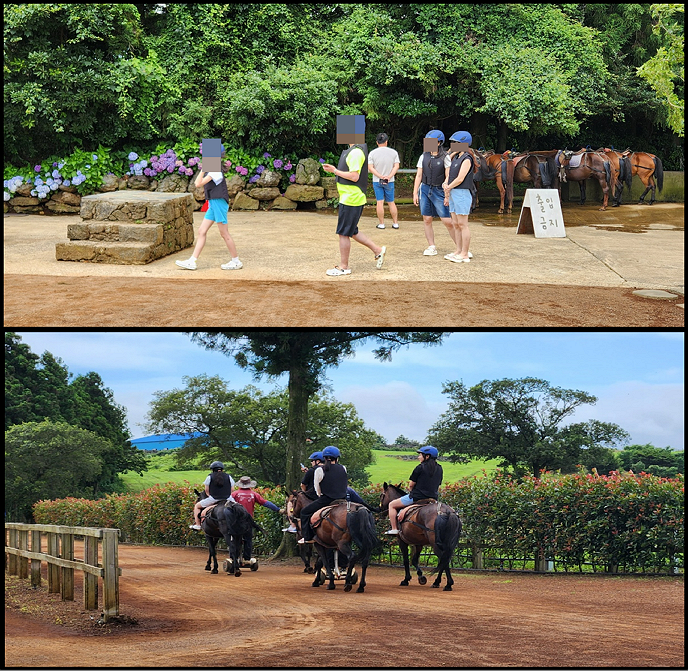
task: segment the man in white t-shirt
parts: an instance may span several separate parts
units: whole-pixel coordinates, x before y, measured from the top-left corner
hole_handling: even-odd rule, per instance
[[[370,152],[368,158],[369,171],[373,174],[373,187],[377,204],[377,215],[379,222],[377,228],[384,229],[384,201],[388,203],[393,223],[392,227],[398,230],[398,213],[394,198],[394,176],[400,167],[400,159],[397,151],[387,146],[389,137],[386,133],[380,133],[376,138],[377,148]]]

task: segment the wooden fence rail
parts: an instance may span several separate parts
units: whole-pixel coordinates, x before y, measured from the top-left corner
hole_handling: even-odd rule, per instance
[[[118,529],[107,529],[53,525],[5,523],[5,540],[6,568],[10,574],[23,578],[29,578],[29,559],[31,563],[31,586],[36,587],[41,584],[41,561],[47,562],[48,592],[60,593],[62,600],[74,600],[74,570],[84,572],[83,589],[84,609],[95,611],[98,607],[98,578],[102,578],[103,598],[103,616],[104,622],[119,614],[119,577],[121,573],[118,563]],[[83,537],[84,560],[75,559],[74,540],[78,536]],[[42,535],[47,535],[47,552],[42,552]],[[98,561],[100,542],[102,562]]]

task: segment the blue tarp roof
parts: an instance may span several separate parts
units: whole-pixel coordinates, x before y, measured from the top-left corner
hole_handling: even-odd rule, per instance
[[[157,443],[171,441],[183,441],[203,435],[201,432],[192,432],[194,433],[176,434],[158,434],[130,440],[130,442],[134,444]]]

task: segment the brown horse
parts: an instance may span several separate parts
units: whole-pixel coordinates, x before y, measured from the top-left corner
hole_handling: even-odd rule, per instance
[[[621,203],[624,182],[630,191],[632,184],[632,171],[630,161],[628,157],[624,152],[620,152],[613,149],[602,147],[597,150],[597,153],[603,153],[610,161],[612,171],[615,175],[617,187],[613,195],[613,207],[618,207]]]
[[[297,528],[297,539],[302,537],[301,533],[300,512],[302,508],[312,502],[302,490],[292,490],[286,502],[286,513],[288,521]],[[297,545],[302,560],[304,564],[304,573],[313,574],[315,569],[311,566],[312,550],[312,544],[304,544],[302,545]]]
[[[496,162],[493,158],[492,166],[487,162],[494,154],[493,150],[482,151],[469,148],[469,152],[472,156],[474,160],[474,171],[473,178],[476,189],[474,197],[473,209],[479,208],[479,199],[478,190],[480,182],[490,180],[496,180],[499,167],[495,167]]]
[[[450,564],[451,557],[457,546],[462,528],[461,521],[456,513],[450,506],[430,499],[430,502],[419,507],[414,506],[399,522],[400,534],[397,536],[404,560],[405,576],[400,585],[408,587],[411,577],[409,564],[408,547],[413,546],[414,550],[411,562],[416,570],[419,584],[425,585],[427,580],[419,566],[419,559],[423,546],[430,545],[438,558],[437,577],[431,586],[439,589],[443,572],[446,573],[447,581],[444,591],[452,591],[453,579],[451,575]],[[406,494],[401,488],[385,482],[380,497],[380,505],[383,510],[388,512],[388,506],[390,502]]]
[[[584,149],[561,159],[565,170],[566,180],[578,182],[580,187],[581,199],[581,205],[585,204],[586,196],[585,179],[594,178],[598,181],[603,192],[603,203],[600,211],[606,210],[611,189],[612,195],[616,190],[616,176],[612,170],[610,161],[604,154]],[[570,163],[575,163],[578,156],[581,162],[572,168]]]
[[[655,201],[655,191],[657,187],[661,193],[663,186],[663,168],[661,160],[656,156],[652,154],[644,152],[624,152],[624,156],[629,155],[633,175],[638,175],[645,187],[644,191],[640,197],[638,204],[643,204],[645,196],[651,190],[651,199],[649,204],[652,205]]]
[[[509,156],[509,151],[502,154],[496,154],[493,150],[489,150],[481,155],[485,163],[485,168],[482,168],[482,175],[478,181],[482,181],[494,179],[500,194],[500,206],[497,213],[501,214],[504,212],[506,191],[504,185],[506,173],[502,174],[502,165]],[[477,177],[474,174],[474,182]]]
[[[361,565],[361,578],[357,592],[364,592],[366,584],[365,578],[371,554],[380,544],[376,534],[375,521],[371,512],[365,505],[343,501],[314,512],[311,522],[315,532],[315,545],[329,580],[327,590],[335,590],[335,576],[332,563],[333,550],[337,551],[346,558],[348,566],[345,581],[344,591],[349,592],[355,583],[354,566],[359,561]],[[322,584],[316,565],[316,578],[311,586],[318,587]],[[352,541],[359,548],[357,553],[352,548]]]
[[[531,151],[520,153],[502,164],[502,178],[505,183],[506,194],[507,212],[511,213],[513,201],[513,183],[533,183],[533,188],[554,188],[560,191],[560,182],[565,180],[563,165],[564,151],[555,149],[556,150]]]

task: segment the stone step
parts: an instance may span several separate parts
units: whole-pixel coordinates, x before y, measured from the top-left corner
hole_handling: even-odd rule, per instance
[[[96,222],[83,222],[68,225],[67,236],[71,241],[80,240],[98,242],[144,242],[152,244],[159,244],[163,242],[164,234],[164,224],[139,224],[131,222],[114,223]]]
[[[56,244],[56,260],[73,261],[82,261],[98,263],[125,264],[131,264],[140,265],[148,263],[169,253],[165,245],[155,245],[143,242],[120,242],[79,240],[59,243]]]

